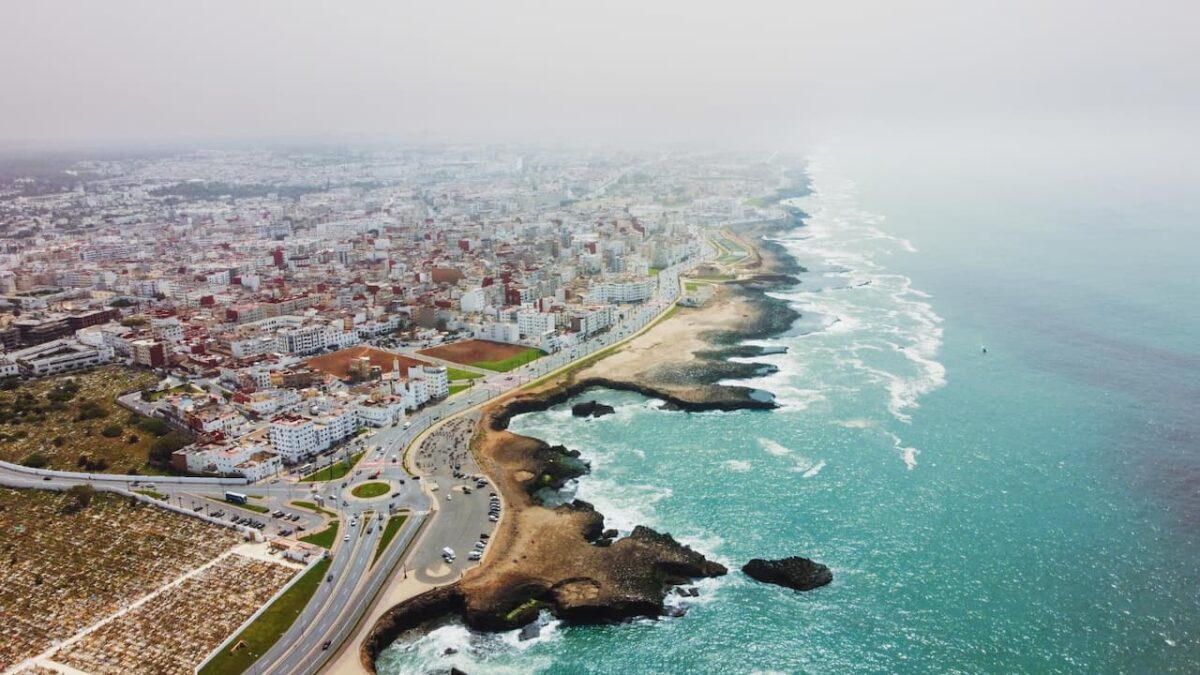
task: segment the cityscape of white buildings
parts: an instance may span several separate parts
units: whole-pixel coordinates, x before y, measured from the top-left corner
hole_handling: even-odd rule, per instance
[[[704,226],[779,216],[778,208],[745,196],[770,193],[780,172],[767,161],[713,154],[663,155],[455,147],[361,151],[216,151],[71,162],[0,181],[0,378],[53,375],[116,361],[150,369],[190,386],[145,403],[156,413],[197,438],[175,458],[179,471],[264,477],[333,449],[365,428],[399,424],[409,412],[451,395],[447,369],[412,350],[468,338],[520,345],[553,353],[613,326],[628,305],[644,302],[657,292],[657,270],[699,254]],[[319,365],[331,353],[344,355],[350,369]]]

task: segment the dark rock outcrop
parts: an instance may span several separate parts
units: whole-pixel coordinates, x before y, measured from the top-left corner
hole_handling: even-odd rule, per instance
[[[693,387],[694,396],[686,400],[672,394],[664,389],[638,383],[599,377],[589,377],[559,385],[549,390],[535,394],[520,395],[508,401],[487,418],[490,428],[496,431],[505,430],[513,417],[532,412],[540,412],[567,401],[592,388],[604,388],[612,390],[635,392],[647,397],[660,399],[671,406],[667,409],[691,412],[722,411],[731,411],[747,409],[768,410],[779,406],[773,401],[756,400],[752,395],[753,388],[730,385],[705,385]]]
[[[531,494],[543,489],[556,490],[560,489],[569,481],[584,475],[589,471],[588,463],[581,459],[579,451],[568,449],[560,445],[551,446],[543,444],[532,453],[533,469],[533,479],[526,484],[526,490]]]
[[[541,626],[535,622],[526,625],[521,630],[518,636],[518,641],[525,641],[536,638],[540,636],[540,630]]]
[[[807,591],[831,583],[833,575],[827,566],[803,557],[795,556],[776,560],[752,559],[742,567],[742,572],[759,581],[787,587],[800,591]]]
[[[583,402],[577,403],[572,406],[572,414],[576,417],[587,417],[598,418],[615,412],[615,408],[606,404],[601,403],[595,400],[591,400]]]

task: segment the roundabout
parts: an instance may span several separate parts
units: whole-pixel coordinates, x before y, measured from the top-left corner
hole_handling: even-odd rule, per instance
[[[392,488],[387,482],[379,481],[367,481],[354,486],[351,490],[351,495],[356,498],[361,499],[371,499],[387,495]]]

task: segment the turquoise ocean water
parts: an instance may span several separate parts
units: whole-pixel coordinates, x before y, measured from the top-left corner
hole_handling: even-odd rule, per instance
[[[809,556],[834,569],[834,584],[804,595],[754,582],[737,573],[703,582],[685,617],[604,627],[546,627],[539,639],[519,643],[515,634],[475,635],[453,624],[383,654],[383,673],[437,672],[455,665],[470,673],[691,673],[1200,672],[1200,282],[1200,201],[1190,179],[1155,163],[1151,151],[1113,157],[1092,148],[1087,163],[1055,151],[980,156],[965,150],[932,158],[897,151],[890,161],[838,147],[809,162],[813,194],[797,201],[811,218],[780,241],[808,270],[799,285],[781,294],[803,315],[790,332],[762,343],[788,346],[788,353],[759,358],[780,371],[748,382],[775,393],[782,407],[776,411],[692,414],[659,411],[656,402],[623,392],[589,394],[618,407],[615,416],[577,421],[564,406],[514,419],[512,430],[581,450],[594,467],[575,489],[624,531],[639,523],[664,530],[732,568],[752,557]]]

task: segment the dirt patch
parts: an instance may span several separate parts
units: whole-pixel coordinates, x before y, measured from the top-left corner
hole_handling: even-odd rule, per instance
[[[306,365],[315,370],[332,375],[342,380],[349,380],[349,366],[351,361],[365,356],[369,358],[371,365],[379,367],[384,374],[392,372],[395,361],[399,360],[399,366],[404,376],[409,369],[432,364],[393,352],[367,346],[358,346],[316,357],[307,361]]]
[[[514,357],[529,351],[530,347],[518,345],[471,339],[421,350],[418,353],[453,362],[468,365],[483,361],[500,361]]]

